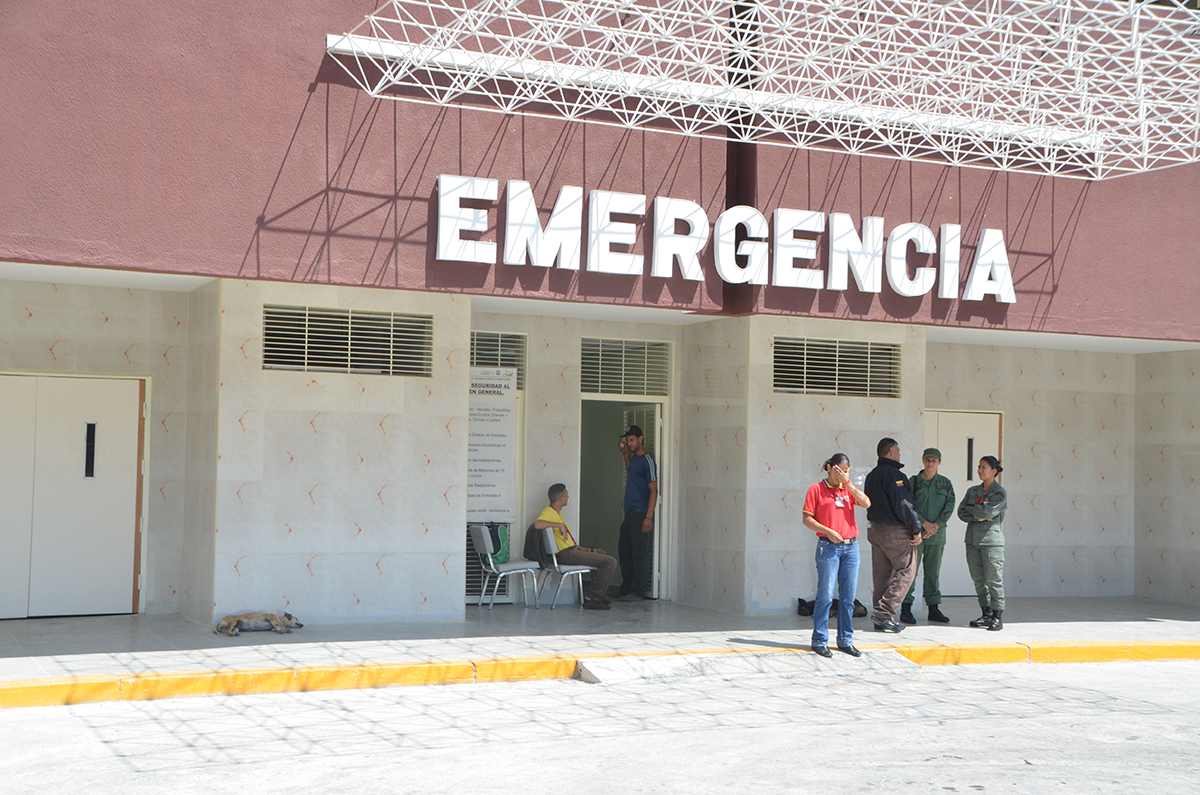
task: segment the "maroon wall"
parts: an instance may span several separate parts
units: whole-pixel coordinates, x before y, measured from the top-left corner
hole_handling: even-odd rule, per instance
[[[0,34],[0,259],[210,275],[684,307],[719,312],[724,292],[708,261],[703,284],[518,267],[435,263],[426,233],[438,174],[452,173],[531,181],[547,215],[561,184],[694,199],[716,220],[725,198],[725,143],[368,98],[324,53],[325,34],[350,31],[376,2],[297,0],[287,4],[219,2],[186,5],[129,0],[121,3],[6,2]],[[1200,245],[1200,165],[1105,182],[1088,183],[761,147],[758,160],[758,209],[782,206],[886,217],[886,230],[906,221],[963,223],[964,260],[968,263],[981,226],[1004,229],[1017,287],[1016,305],[898,298],[885,283],[881,296],[765,288],[739,300],[735,309],[1119,336],[1200,339],[1187,310],[1200,285],[1194,264]]]

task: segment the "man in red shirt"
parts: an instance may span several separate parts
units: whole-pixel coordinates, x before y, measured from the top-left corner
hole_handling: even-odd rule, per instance
[[[814,611],[814,626],[811,643],[812,651],[825,658],[833,656],[828,647],[828,624],[835,584],[839,594],[837,647],[854,658],[862,655],[853,645],[853,611],[860,560],[857,538],[858,534],[854,511],[856,504],[868,509],[870,501],[865,494],[850,482],[848,457],[839,452],[824,463],[826,478],[812,485],[807,493],[803,511],[803,524],[818,534],[816,557],[818,585]]]

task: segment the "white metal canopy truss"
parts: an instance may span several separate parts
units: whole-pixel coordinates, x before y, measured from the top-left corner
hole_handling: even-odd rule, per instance
[[[441,105],[462,104],[482,109],[739,140],[995,169],[1098,179],[1200,161],[1200,14],[1173,0],[779,0],[390,0],[349,33],[328,35],[326,49],[371,96]]]

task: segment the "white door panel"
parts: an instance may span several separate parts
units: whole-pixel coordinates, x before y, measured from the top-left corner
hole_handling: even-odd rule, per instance
[[[0,376],[0,618],[27,617],[28,611],[29,568],[32,526],[37,378],[32,376]]]
[[[37,448],[33,495],[34,529],[30,561],[29,616],[128,613],[132,610],[135,537],[140,389],[139,381],[45,377],[38,379]],[[87,424],[95,423],[93,474],[87,477]]]
[[[967,489],[979,483],[975,468],[981,455],[1001,456],[1001,414],[990,413],[928,411],[926,415],[925,432],[926,446],[937,447],[944,455],[938,472],[949,478],[955,490],[956,504],[961,501]],[[975,592],[966,563],[964,540],[965,536],[965,524],[954,515],[948,522],[946,551],[941,569],[941,589],[944,596],[974,596]],[[919,583],[916,590],[919,597],[921,589]]]

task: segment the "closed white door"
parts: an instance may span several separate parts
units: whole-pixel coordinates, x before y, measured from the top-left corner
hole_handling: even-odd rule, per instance
[[[38,378],[31,376],[0,376],[0,493],[0,618],[27,617],[28,611],[29,565],[32,530],[36,399]]]
[[[1001,415],[993,413],[926,411],[925,444],[939,449],[943,456],[938,472],[951,480],[956,494],[956,511],[967,489],[979,483],[976,471],[980,457],[993,454],[1001,459]],[[941,571],[940,583],[943,596],[975,596],[975,590],[966,564],[965,547],[965,524],[954,515],[948,522],[946,549]],[[919,598],[921,589],[919,583],[916,590]]]
[[[128,613],[133,611],[139,461],[140,382],[133,380],[38,377],[36,418],[36,453],[34,467],[32,541],[30,546],[28,616]]]

